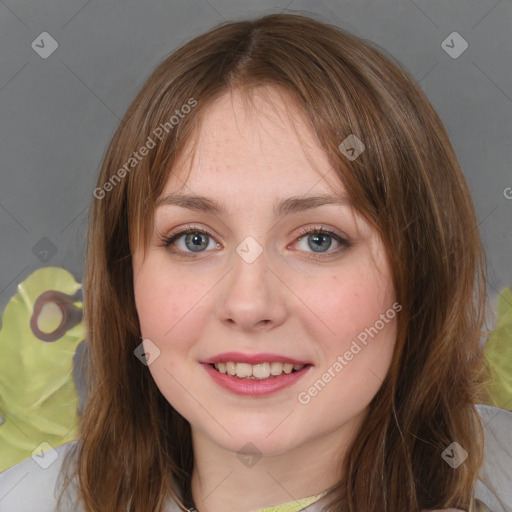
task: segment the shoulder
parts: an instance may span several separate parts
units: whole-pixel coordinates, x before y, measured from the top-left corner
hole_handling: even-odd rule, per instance
[[[484,463],[480,471],[475,491],[475,497],[481,501],[491,512],[507,512],[512,510],[512,411],[477,403],[476,408],[482,421],[485,439],[484,452]]]
[[[63,445],[53,448],[27,459],[0,473],[0,511],[11,512],[55,512],[60,486],[58,488],[60,472],[65,455],[75,447],[77,441],[73,441]],[[81,508],[75,506],[66,509],[63,501],[62,511],[72,510],[76,512],[81,512]],[[69,497],[74,498],[71,494]]]
[[[0,512],[84,512],[82,505],[77,502],[76,486],[69,486],[61,502],[61,507],[57,509],[57,502],[61,487],[61,471],[65,457],[69,455],[74,460],[79,441],[75,440],[31,457],[0,473]],[[181,512],[180,508],[174,500],[169,499],[165,508],[165,512]]]

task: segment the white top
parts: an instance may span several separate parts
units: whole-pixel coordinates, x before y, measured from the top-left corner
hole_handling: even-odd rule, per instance
[[[0,512],[57,512],[56,505],[59,487],[57,481],[65,452],[79,441],[73,441],[22,461],[0,474]],[[490,512],[512,512],[512,412],[486,405],[478,404],[477,409],[484,423],[485,433],[485,461],[481,469],[474,495],[486,505]],[[83,512],[83,508],[78,505],[69,506],[64,499],[62,512]],[[309,512],[319,512],[323,503],[323,499],[302,510]],[[174,500],[166,508],[166,512],[181,512]],[[71,499],[77,498],[70,495]]]

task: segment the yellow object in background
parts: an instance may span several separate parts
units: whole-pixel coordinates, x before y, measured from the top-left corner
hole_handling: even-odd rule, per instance
[[[75,439],[78,420],[77,406],[79,402],[73,379],[73,360],[77,347],[85,338],[85,329],[82,321],[83,309],[81,286],[67,270],[55,267],[39,268],[18,285],[18,292],[8,303],[2,315],[2,325],[0,336],[0,472],[40,451],[39,445],[47,442],[52,448]]]
[[[491,396],[493,403],[487,404],[509,410],[512,410],[512,288],[505,288],[498,297],[497,310],[497,325],[490,335],[486,343],[485,352],[485,358],[491,368],[491,382],[487,383],[487,389]]]

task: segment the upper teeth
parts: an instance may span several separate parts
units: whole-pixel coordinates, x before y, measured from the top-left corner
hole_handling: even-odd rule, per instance
[[[214,365],[219,372],[224,373],[241,378],[250,378],[263,379],[268,378],[271,376],[280,376],[283,372],[286,374],[290,374],[293,369],[298,370],[302,369],[305,365],[297,364],[274,362],[270,363],[266,362],[253,365],[245,363],[226,362],[226,363],[221,362]]]

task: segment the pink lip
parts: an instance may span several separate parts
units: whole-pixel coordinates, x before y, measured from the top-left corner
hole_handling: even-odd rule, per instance
[[[236,352],[226,352],[199,362],[209,364],[223,362],[238,362],[252,364],[256,364],[268,362],[276,362],[307,365],[310,364],[309,362],[290,358],[282,355],[269,353],[247,354]]]
[[[288,374],[283,374],[279,376],[263,380],[253,379],[243,379],[224,374],[216,370],[209,364],[202,365],[216,383],[225,389],[239,395],[248,396],[263,396],[275,393],[294,384],[306,374],[312,366],[308,365],[298,371]]]

